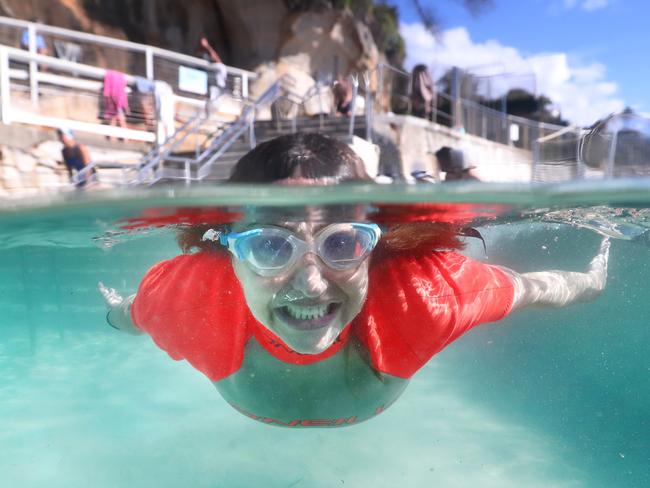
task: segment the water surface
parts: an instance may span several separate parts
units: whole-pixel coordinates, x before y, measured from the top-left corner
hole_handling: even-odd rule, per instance
[[[329,487],[333,486],[640,487],[649,486],[650,338],[648,319],[650,312],[650,250],[647,239],[649,194],[647,182],[637,181],[602,184],[540,187],[477,185],[461,186],[306,188],[291,191],[263,188],[181,188],[134,192],[56,196],[28,201],[4,201],[0,206],[0,415],[4,425],[0,432],[0,484],[21,487],[120,486]],[[228,406],[207,379],[186,363],[173,361],[146,336],[128,336],[106,326],[104,304],[96,289],[99,279],[127,294],[134,292],[149,266],[180,253],[174,239],[177,226],[141,217],[181,208],[242,211],[261,205],[276,207],[340,203],[409,204],[434,201],[463,217],[478,215],[472,222],[485,239],[487,255],[480,240],[468,238],[467,255],[522,271],[552,269],[583,270],[604,234],[613,236],[607,289],[596,301],[556,310],[542,309],[520,311],[500,322],[477,327],[432,359],[413,379],[402,397],[382,415],[349,428],[296,430],[270,427],[248,419]],[[143,225],[126,231],[126,221]],[[419,211],[414,207],[397,217]]]

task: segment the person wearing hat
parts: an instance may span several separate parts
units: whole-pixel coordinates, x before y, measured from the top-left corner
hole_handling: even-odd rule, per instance
[[[62,157],[70,179],[72,181],[74,174],[79,172],[85,168],[90,163],[91,159],[90,154],[86,146],[77,142],[74,135],[73,131],[68,128],[63,127],[56,130],[59,140],[63,145],[62,152]],[[77,186],[84,186],[87,182],[84,177],[77,184]]]
[[[457,181],[461,180],[478,181],[482,181],[473,171],[476,167],[466,162],[462,151],[457,149],[453,149],[447,146],[444,146],[435,153],[439,166],[440,170],[446,172],[445,181]]]

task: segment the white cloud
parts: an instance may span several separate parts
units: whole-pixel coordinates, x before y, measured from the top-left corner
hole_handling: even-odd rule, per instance
[[[480,76],[508,73],[507,77],[491,82],[490,95],[495,98],[514,86],[520,87],[548,97],[561,108],[562,116],[578,124],[589,124],[609,113],[622,110],[625,104],[618,94],[618,84],[606,79],[606,67],[600,63],[581,63],[572,59],[565,53],[539,53],[526,56],[513,47],[505,46],[494,40],[478,43],[473,42],[464,26],[442,32],[437,40],[420,24],[401,24],[400,30],[406,42],[407,52],[406,66],[410,68],[417,63],[428,64],[436,77],[453,65],[467,69]]]
[[[574,0],[564,0],[564,4],[565,8],[570,9],[577,7],[585,11],[589,12],[602,9],[608,7],[610,3],[610,0],[580,0],[582,1]]]

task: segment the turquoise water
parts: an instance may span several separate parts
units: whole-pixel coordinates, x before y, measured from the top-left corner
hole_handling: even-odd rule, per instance
[[[94,199],[74,196],[5,204],[0,219],[0,419],[0,485],[22,487],[130,486],[289,487],[371,486],[512,487],[650,487],[650,249],[643,237],[647,226],[648,186],[631,186],[535,188],[486,186],[470,194],[458,186],[448,189],[393,188],[370,192],[367,187],[289,192],[199,189],[130,194],[101,194]],[[494,214],[488,203],[514,205],[477,222],[489,250],[486,257],[479,240],[469,240],[467,254],[521,271],[549,269],[583,270],[596,249],[602,233],[613,235],[607,290],[595,301],[558,310],[523,310],[498,323],[477,327],[435,357],[413,379],[402,397],[382,415],[350,428],[301,430],[273,428],[247,419],[225,403],[210,382],[185,362],[174,362],[146,336],[128,336],[105,325],[105,305],[97,291],[98,280],[131,294],[150,265],[178,254],[172,228],[123,233],[117,220],[137,216],[149,207],[269,203],[279,205],[288,203],[416,201],[481,202]]]

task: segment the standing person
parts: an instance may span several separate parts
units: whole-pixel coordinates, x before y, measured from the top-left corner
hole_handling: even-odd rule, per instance
[[[209,98],[205,108],[208,116],[211,110],[211,105],[215,103],[224,92],[226,87],[227,73],[227,69],[225,65],[216,50],[210,44],[205,34],[202,34],[199,40],[195,54],[211,64],[214,76],[212,77],[210,72],[208,75],[208,82]]]
[[[352,85],[350,81],[347,77],[341,77],[333,84],[333,91],[336,114],[340,116],[351,116],[353,93]]]
[[[59,140],[63,145],[62,152],[62,157],[68,173],[70,181],[73,182],[73,178],[75,174],[81,172],[91,161],[90,154],[86,146],[77,142],[74,135],[73,131],[67,128],[61,128],[56,130]],[[85,186],[87,182],[86,178],[81,178],[75,185],[79,187]]]
[[[431,120],[432,110],[435,95],[434,86],[427,67],[423,64],[419,64],[414,67],[412,74],[411,99],[413,115]]]
[[[122,128],[126,128],[126,114],[128,111],[128,101],[126,89],[127,85],[125,75],[120,72],[112,70],[107,70],[104,77],[104,81],[102,93],[103,97],[103,119],[108,122],[111,126],[115,124]]]
[[[473,260],[457,252],[463,247],[454,224],[439,220],[377,225],[388,220],[373,215],[374,222],[367,220],[364,207],[350,205],[333,207],[307,207],[304,219],[292,219],[276,209],[249,208],[250,214],[232,224],[198,224],[180,231],[179,242],[186,254],[153,265],[141,282],[137,294],[127,298],[100,283],[100,290],[108,306],[107,322],[114,327],[129,333],[146,333],[175,360],[185,359],[212,381],[225,400],[243,414],[262,423],[291,427],[336,427],[353,424],[380,414],[401,396],[411,377],[435,355],[478,324],[500,320],[516,310],[530,306],[560,307],[595,298],[606,285],[609,242],[604,240],[585,272],[550,271],[523,273]],[[372,181],[365,171],[363,161],[344,143],[321,135],[297,133],[263,142],[240,159],[231,175],[230,182],[312,186]]]
[[[162,144],[174,135],[176,130],[175,121],[175,99],[173,91],[170,85],[163,81],[158,80],[154,82],[154,96],[155,100],[157,128],[156,133],[156,140],[158,144]]]
[[[35,38],[36,50],[37,53],[43,55],[48,55],[48,49],[47,44],[44,38],[41,34],[36,34]],[[21,34],[20,43],[21,48],[25,50],[29,50],[29,29],[25,29]],[[40,20],[33,18],[30,22],[40,24]]]

